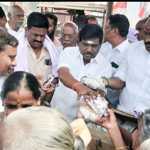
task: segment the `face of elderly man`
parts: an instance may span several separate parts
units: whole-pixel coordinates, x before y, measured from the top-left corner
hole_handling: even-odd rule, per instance
[[[65,47],[75,46],[77,41],[77,34],[75,30],[75,27],[72,26],[74,25],[68,24],[64,26],[62,33],[62,43],[65,49]]]
[[[14,5],[11,9],[11,13],[10,11],[11,14],[9,14],[10,22],[13,24],[16,31],[19,30],[19,29],[22,25],[24,21],[24,10],[20,7],[15,5],[15,7]]]

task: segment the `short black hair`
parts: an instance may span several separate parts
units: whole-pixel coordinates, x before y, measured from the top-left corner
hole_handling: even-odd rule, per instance
[[[22,71],[17,71],[13,73],[8,76],[3,85],[2,90],[2,99],[4,100],[7,96],[8,93],[17,89],[21,86],[21,83],[24,79],[26,83],[26,89],[27,87],[30,91],[31,89],[32,94],[36,101],[37,100],[38,102],[38,98],[39,98],[41,94],[40,89],[40,85],[38,81],[34,75],[30,73]]]
[[[0,29],[0,52],[6,50],[4,49],[6,45],[9,45],[13,47],[17,47],[18,45],[18,41],[15,37],[10,34],[5,30],[4,29]]]
[[[45,15],[39,12],[33,12],[28,16],[27,21],[27,28],[29,29],[33,27],[46,28],[47,30],[49,26],[48,21],[48,20]]]
[[[6,17],[5,13],[1,6],[0,7],[0,18]]]
[[[56,28],[58,20],[57,16],[52,13],[48,12],[46,12],[45,15],[46,17],[52,19],[54,21],[54,25]]]
[[[103,32],[102,28],[98,25],[94,24],[87,24],[80,30],[79,35],[79,41],[91,39],[95,38],[99,38],[100,43],[102,43],[103,37]]]
[[[109,23],[112,29],[113,28],[117,28],[119,32],[119,33],[122,37],[126,37],[128,34],[129,30],[129,26],[130,26],[128,18],[124,15],[122,14],[113,14],[115,15],[110,15],[108,19],[109,19]]]

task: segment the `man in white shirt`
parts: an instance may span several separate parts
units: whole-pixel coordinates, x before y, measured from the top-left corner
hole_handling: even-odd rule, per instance
[[[14,6],[10,6],[10,9],[8,13],[8,20],[9,18],[8,23],[6,26],[9,33],[18,39],[19,42],[20,38],[19,38],[22,32],[24,32],[24,28],[22,26],[24,22],[24,11],[21,7],[17,5],[12,5]]]
[[[49,81],[52,76],[57,77],[57,66],[59,55],[58,51],[55,46],[51,40],[47,35],[48,27],[48,21],[45,15],[39,12],[33,12],[28,16],[27,21],[27,25],[26,32],[21,36],[19,44],[17,48],[17,52],[16,61],[17,64],[15,68],[15,71],[24,71],[29,72],[35,75],[39,81],[41,85],[41,87],[46,93],[51,95],[54,89],[50,87],[50,83],[48,84],[44,84]]]
[[[8,75],[12,72],[14,71],[14,67],[16,64],[15,60],[16,54],[16,50],[18,43],[17,39],[3,30],[0,30],[0,96],[1,94],[1,90],[2,90],[3,83]],[[0,112],[4,111],[3,110],[2,102],[1,100],[1,96],[0,97]]]
[[[105,86],[118,89],[124,88],[123,89],[120,96],[119,101],[118,109],[122,110],[131,114],[135,115],[135,116],[142,112],[146,109],[150,108],[150,80],[150,70],[149,72],[150,64],[150,17],[145,24],[144,33],[145,33],[144,37],[144,41],[140,41],[132,43],[129,48],[125,56],[126,58],[120,66],[118,70],[112,79],[108,79],[107,81],[108,85]]]
[[[100,53],[98,57],[97,56],[102,42],[103,36],[103,32],[101,28],[97,25],[91,24],[87,24],[79,33],[79,46],[77,47],[69,47],[65,49],[61,52],[58,68],[58,72],[60,80],[60,84],[56,89],[53,96],[51,104],[52,107],[55,107],[67,116],[69,120],[71,120],[75,119],[77,115],[78,103],[77,99],[78,95],[87,94],[88,94],[93,91],[79,81],[84,76],[103,77],[101,76],[111,77],[112,72],[110,63],[104,58]]]
[[[124,56],[129,45],[130,44],[127,38],[129,27],[129,23],[128,19],[125,15],[119,14],[113,14],[115,15],[110,15],[107,20],[104,28],[105,34],[105,38],[106,42],[102,44],[100,52],[102,53],[111,64],[113,69],[113,76],[122,62],[123,61],[125,60]],[[110,89],[108,89],[108,92],[107,97],[114,107],[116,107],[119,101],[119,96],[120,92]]]
[[[28,16],[27,21],[27,28],[25,34],[21,36],[21,38],[19,44],[17,48],[17,55],[16,57],[17,65],[15,69],[17,71],[26,71],[31,73],[35,75],[39,80],[42,84],[46,80],[52,75],[57,76],[57,70],[58,52],[52,41],[51,41],[47,35],[48,25],[48,21],[46,17],[46,16],[39,12],[33,12]]]

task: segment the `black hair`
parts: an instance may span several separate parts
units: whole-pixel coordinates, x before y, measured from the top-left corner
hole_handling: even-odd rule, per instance
[[[48,12],[46,12],[45,15],[46,17],[52,19],[54,21],[54,25],[56,28],[58,20],[57,16],[52,13]]]
[[[113,14],[115,15],[110,15],[108,19],[109,19],[109,23],[112,29],[113,28],[117,28],[119,32],[119,33],[122,37],[126,37],[128,35],[129,27],[130,26],[128,18],[124,15],[120,14]]]
[[[39,12],[33,12],[28,16],[27,21],[27,28],[29,29],[33,27],[44,28],[49,29],[47,28],[49,27],[48,20],[45,15]]]
[[[47,18],[48,19],[49,18],[53,20],[54,25],[54,29],[51,34],[50,32],[48,35],[52,41],[54,40],[54,36],[57,25],[58,20],[57,16],[52,13],[48,12],[46,12],[45,15]]]
[[[3,11],[2,7],[0,7],[0,18],[6,17],[4,10]]]
[[[39,98],[41,94],[40,89],[40,85],[38,81],[34,75],[30,73],[22,71],[17,71],[13,73],[8,76],[3,85],[2,90],[2,99],[4,100],[9,92],[13,91],[17,89],[21,86],[21,81],[25,80],[26,84],[26,89],[27,87],[30,91],[31,90],[32,93],[34,98],[36,99],[34,100],[38,100],[38,98]]]
[[[103,32],[102,28],[98,25],[94,24],[88,24],[86,25],[80,30],[79,35],[79,41],[84,40],[92,39],[95,38],[99,38],[100,43],[102,43],[103,37]]]

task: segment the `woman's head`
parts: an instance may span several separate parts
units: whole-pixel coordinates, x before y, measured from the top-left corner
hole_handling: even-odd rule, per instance
[[[30,106],[37,105],[41,93],[40,91],[40,87],[39,83],[36,78],[35,76],[30,73],[29,73],[22,71],[17,71],[8,76],[8,77],[5,81],[3,85],[2,92],[2,98],[5,109],[6,114],[8,114],[13,111],[21,107],[26,107]]]
[[[40,107],[30,107],[25,109],[21,109],[16,111],[12,113],[6,118],[4,122],[3,147],[6,150],[59,150],[75,150],[74,147],[74,143],[75,141],[72,129],[69,123],[63,115],[55,109],[42,106],[38,106]],[[80,150],[82,149],[77,149]]]

